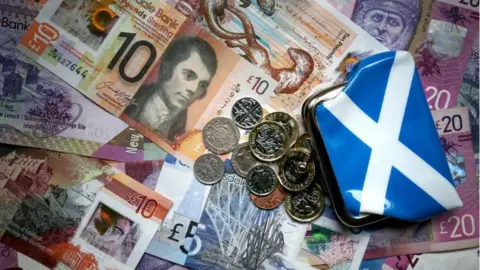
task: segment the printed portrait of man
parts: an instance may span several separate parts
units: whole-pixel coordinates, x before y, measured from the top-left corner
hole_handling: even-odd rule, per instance
[[[182,36],[171,42],[161,57],[157,75],[157,79],[155,83],[141,86],[134,97],[134,103],[127,107],[125,112],[129,117],[138,121],[146,126],[169,141],[174,141],[176,136],[184,134],[186,130],[187,113],[189,106],[206,95],[209,85],[217,70],[217,57],[213,48],[208,42],[201,38],[196,36]]]
[[[352,20],[380,42],[392,50],[403,50],[407,49],[414,35],[421,16],[421,12],[422,8],[420,0],[358,0],[353,13]]]

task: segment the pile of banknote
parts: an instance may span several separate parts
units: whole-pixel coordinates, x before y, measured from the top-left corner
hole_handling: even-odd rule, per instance
[[[479,265],[479,0],[88,0],[9,0],[0,3],[0,269],[403,269],[478,269]],[[311,146],[301,118],[301,105],[308,96],[344,79],[357,63],[368,56],[389,50],[406,50],[413,55],[462,206],[419,223],[393,222],[353,229],[342,224],[314,176],[322,172],[310,162]]]

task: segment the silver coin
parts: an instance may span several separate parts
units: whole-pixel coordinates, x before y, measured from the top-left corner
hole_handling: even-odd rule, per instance
[[[224,175],[225,171],[224,161],[216,155],[212,154],[204,154],[197,159],[194,164],[194,173],[197,180],[205,184],[209,185],[214,184],[220,181]]]
[[[206,148],[212,152],[216,154],[225,154],[230,152],[234,150],[238,143],[240,136],[239,130],[234,121],[228,118],[222,117],[217,117],[210,120],[205,126],[202,133],[203,137],[203,142]]]
[[[277,122],[282,124],[285,129],[286,129],[289,136],[289,146],[293,146],[299,135],[299,129],[297,121],[291,116],[287,113],[283,112],[274,112],[265,116],[265,120],[268,121],[272,121]]]
[[[247,186],[251,193],[258,196],[265,196],[271,193],[276,189],[277,183],[277,177],[275,171],[270,167],[266,165],[261,164],[256,166],[251,169],[247,177]]]
[[[243,178],[247,178],[248,174],[253,167],[260,164],[253,154],[250,149],[249,142],[240,144],[236,147],[232,154],[231,160],[232,166],[236,173]]]
[[[256,125],[261,122],[263,115],[263,109],[258,101],[250,97],[246,97],[240,99],[236,101],[232,108],[232,114],[231,112],[232,117],[235,122],[240,128],[247,129],[251,129]]]

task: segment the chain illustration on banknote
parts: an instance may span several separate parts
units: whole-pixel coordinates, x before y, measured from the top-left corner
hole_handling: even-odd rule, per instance
[[[330,68],[333,62],[337,67],[338,56],[348,59],[354,58],[345,54],[354,41],[363,41],[355,46],[357,50],[354,54],[362,54],[368,51],[381,51],[385,48],[352,23],[340,19],[330,7],[321,2],[307,1],[276,1],[275,16],[265,16],[260,5],[241,10],[232,5],[219,1],[208,6],[211,10],[206,9],[208,14],[218,13],[214,20],[205,16],[206,22],[201,25],[232,47],[236,48],[237,52],[257,66],[265,63],[251,60],[263,56],[268,56],[272,65],[279,67],[290,66],[298,61],[289,54],[295,50],[311,56],[313,65],[310,76],[295,90],[289,91],[276,91],[277,95],[273,96],[269,102],[270,106],[281,108],[288,111],[295,111],[312,88],[312,87],[336,77],[341,73],[341,66],[336,70]],[[260,49],[261,54],[249,56],[249,52],[256,52]],[[234,3],[242,7],[244,1],[239,0]],[[252,46],[250,51],[244,47],[248,45]],[[282,33],[273,35],[272,33]]]
[[[277,93],[295,93],[309,77],[313,71],[314,61],[311,55],[303,49],[293,48],[288,48],[288,54],[294,63],[292,67],[278,69],[272,66],[269,53],[257,40],[257,36],[253,25],[249,18],[240,10],[232,5],[228,4],[226,0],[222,1],[201,0],[201,10],[211,31],[220,38],[224,39],[227,45],[232,48],[238,48],[244,53],[243,57],[263,70],[279,83],[275,91]],[[225,10],[227,10],[236,16],[241,22],[245,33],[234,33],[224,29],[219,22],[219,18],[225,16]]]

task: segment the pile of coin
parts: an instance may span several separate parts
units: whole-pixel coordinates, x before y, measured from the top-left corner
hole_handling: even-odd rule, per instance
[[[204,154],[195,161],[194,172],[197,179],[205,184],[213,184],[220,181],[225,171],[222,159],[214,154],[226,154],[233,151],[231,161],[234,171],[241,177],[245,178],[252,202],[258,207],[264,209],[273,209],[281,205],[284,200],[287,213],[292,219],[302,222],[309,222],[319,217],[324,209],[324,197],[319,185],[314,183],[316,169],[315,164],[311,159],[311,152],[310,137],[306,134],[299,136],[299,129],[296,120],[288,114],[283,112],[274,112],[263,117],[263,110],[259,102],[252,98],[248,97],[239,100],[232,106],[232,119],[221,117],[212,118],[203,129],[203,140],[206,147],[212,154]],[[247,143],[238,144],[240,132],[238,127],[247,130],[251,129]]]

